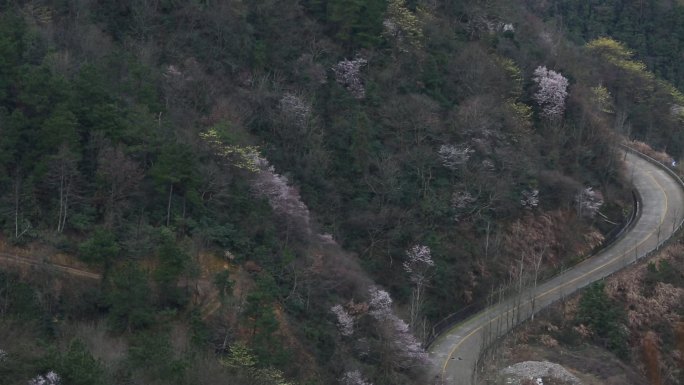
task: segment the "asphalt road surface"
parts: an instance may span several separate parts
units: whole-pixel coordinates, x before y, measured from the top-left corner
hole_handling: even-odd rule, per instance
[[[563,273],[533,288],[525,290],[521,294],[492,306],[453,327],[441,335],[430,347],[430,354],[436,368],[436,375],[449,385],[473,385],[476,378],[475,366],[481,351],[497,337],[503,335],[538,311],[565,296],[628,265],[645,256],[672,235],[681,223],[684,216],[684,191],[680,182],[664,169],[641,157],[628,152],[624,155],[628,174],[641,198],[641,212],[632,228],[611,245],[599,253]]]

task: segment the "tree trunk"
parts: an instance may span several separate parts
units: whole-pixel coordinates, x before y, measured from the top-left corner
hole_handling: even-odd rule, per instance
[[[173,183],[170,184],[168,203],[167,206],[167,211],[166,226],[169,227],[170,223],[171,206],[172,202],[173,188]]]
[[[21,180],[19,176],[20,175],[16,175],[14,183],[14,212],[15,234],[15,239],[19,238],[19,220],[20,200]]]

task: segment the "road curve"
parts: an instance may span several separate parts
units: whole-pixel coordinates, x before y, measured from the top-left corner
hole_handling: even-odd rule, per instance
[[[488,308],[444,332],[430,347],[430,355],[438,372],[436,375],[449,385],[472,385],[476,380],[475,365],[483,348],[497,337],[502,335],[541,309],[569,294],[595,281],[605,277],[640,258],[645,256],[672,235],[680,225],[684,216],[684,190],[678,180],[669,172],[640,156],[627,152],[625,158],[628,175],[641,198],[641,213],[633,227],[614,243],[593,257],[584,261],[563,273],[513,298],[508,299]]]

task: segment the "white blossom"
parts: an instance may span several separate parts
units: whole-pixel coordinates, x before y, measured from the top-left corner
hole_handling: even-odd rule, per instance
[[[394,328],[394,338],[393,342],[395,350],[399,352],[401,356],[401,363],[403,367],[413,366],[417,364],[422,365],[428,362],[428,356],[421,344],[410,331],[408,324],[394,314],[388,319],[391,321]]]
[[[438,153],[442,162],[443,166],[451,170],[456,170],[458,166],[465,164],[469,160],[471,155],[474,151],[468,146],[464,144],[456,145],[445,144],[440,146]]]
[[[600,191],[596,191],[591,187],[586,187],[577,193],[575,197],[575,201],[578,212],[579,215],[585,217],[589,218],[593,218],[599,210],[604,203],[603,196]]]
[[[434,262],[431,256],[431,251],[428,246],[416,245],[406,251],[407,259],[403,264],[404,269],[410,276],[411,281],[421,286],[426,280],[427,271],[434,266]]]
[[[0,350],[0,362],[2,362],[6,360],[8,355],[7,352],[1,349]]]
[[[312,107],[307,102],[297,95],[288,92],[284,94],[280,101],[280,109],[285,118],[299,127],[305,127],[310,119]]]
[[[458,211],[454,215],[453,219],[457,222],[461,220],[461,211],[467,208],[468,206],[477,201],[477,199],[471,195],[468,191],[457,191],[452,194],[451,205],[453,210]]]
[[[354,319],[340,304],[333,306],[330,310],[337,316],[337,324],[341,334],[344,336],[352,336],[354,329]]]
[[[309,222],[310,218],[308,207],[303,202],[296,188],[288,184],[288,179],[284,176],[276,173],[274,167],[264,158],[256,154],[252,154],[254,164],[258,170],[252,183],[252,188],[257,194],[265,197],[269,202],[274,211],[300,223],[307,234],[310,232]]]
[[[32,379],[28,381],[28,385],[57,385],[61,384],[61,378],[58,374],[53,371],[51,371],[44,375],[39,375]]]
[[[428,357],[420,342],[412,335],[408,324],[394,314],[391,308],[392,300],[388,292],[372,286],[369,290],[370,298],[369,302],[370,314],[380,323],[385,326],[387,331],[392,334],[390,339],[393,351],[397,354],[400,366],[407,367],[417,365],[423,365],[427,363]]]
[[[383,25],[385,34],[391,37],[396,37],[394,38],[400,37],[399,32],[400,32],[399,27],[396,22],[390,19],[386,19],[384,20],[383,21]]]
[[[416,364],[425,364],[427,361],[427,354],[417,339],[412,335],[408,324],[394,314],[391,309],[392,301],[389,293],[376,287],[372,287],[369,291],[370,295],[369,308],[370,306],[370,314],[378,321],[382,323],[389,328],[392,335],[392,347],[399,357],[401,366],[405,367],[412,366]]]
[[[353,371],[349,371],[345,372],[342,378],[340,378],[340,383],[343,385],[372,385],[372,383],[365,380],[359,370],[355,370]]]
[[[336,82],[346,89],[357,99],[363,99],[365,96],[365,89],[361,77],[361,69],[367,65],[367,60],[361,58],[357,58],[353,60],[343,60],[333,66],[332,69],[335,75]]]
[[[464,209],[470,204],[475,202],[477,200],[467,191],[461,191],[452,193],[452,208],[457,209]]]
[[[392,312],[391,308],[392,300],[389,293],[376,287],[371,287],[369,291],[370,297],[369,303],[370,313],[373,317],[379,320],[387,318]]]
[[[489,159],[484,159],[481,164],[483,169],[489,171],[494,171],[496,167],[493,161]]]
[[[536,208],[539,204],[539,190],[535,189],[530,190],[524,190],[522,193],[523,198],[519,201],[524,208]]]
[[[548,70],[545,66],[539,66],[534,72],[533,80],[537,83],[539,90],[532,96],[542,109],[542,116],[549,119],[554,120],[559,119],[563,114],[565,110],[565,101],[567,94],[568,81],[564,76],[552,70]]]
[[[504,25],[503,23],[502,30],[504,32],[513,32],[515,31],[514,27],[512,23],[505,23]]]

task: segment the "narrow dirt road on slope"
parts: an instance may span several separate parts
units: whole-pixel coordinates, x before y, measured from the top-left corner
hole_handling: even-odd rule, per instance
[[[596,255],[533,289],[528,289],[515,298],[510,298],[486,309],[445,332],[431,345],[430,352],[439,377],[448,385],[470,385],[474,383],[475,375],[474,368],[483,348],[497,337],[504,334],[539,310],[591,283],[604,277],[645,256],[672,235],[681,223],[684,216],[684,188],[676,178],[662,167],[655,164],[638,155],[628,152],[625,156],[625,161],[634,186],[641,198],[640,214],[632,228],[613,244]]]
[[[4,253],[0,253],[0,262],[15,265],[22,265],[49,269],[71,275],[94,280],[98,280],[101,278],[100,274],[67,266],[57,264],[53,263],[40,261],[27,257],[26,257]]]

